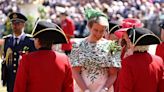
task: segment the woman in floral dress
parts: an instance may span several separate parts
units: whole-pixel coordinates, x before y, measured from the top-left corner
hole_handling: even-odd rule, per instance
[[[117,50],[115,54],[111,54],[110,45],[112,42],[113,41],[109,41],[103,38],[105,32],[108,28],[108,18],[101,12],[97,11],[93,9],[86,9],[85,11],[85,15],[88,20],[88,27],[90,31],[90,35],[87,37],[83,39],[78,43],[74,42],[72,51],[70,55],[70,60],[72,64],[73,78],[74,76],[75,82],[75,92],[113,92],[113,86],[112,86],[117,76],[117,68],[121,67],[120,66],[120,52],[118,55]]]

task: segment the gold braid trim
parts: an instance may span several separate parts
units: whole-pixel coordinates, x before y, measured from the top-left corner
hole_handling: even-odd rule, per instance
[[[12,63],[12,56],[13,52],[11,48],[8,48],[6,54],[5,59],[6,65],[11,65]]]

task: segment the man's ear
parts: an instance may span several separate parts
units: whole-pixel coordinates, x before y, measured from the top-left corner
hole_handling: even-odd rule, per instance
[[[27,23],[21,22],[21,25],[25,26],[26,24]]]

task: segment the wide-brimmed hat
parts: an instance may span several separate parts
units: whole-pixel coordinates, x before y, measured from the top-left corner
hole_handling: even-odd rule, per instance
[[[45,21],[38,21],[35,26],[32,32],[33,39],[34,38],[39,38],[47,40],[49,40],[53,41],[54,44],[67,43],[68,42],[66,36],[61,28],[57,25],[53,23]]]
[[[123,20],[121,24],[121,27],[124,28],[131,28],[136,27],[134,28],[139,28],[143,27],[143,23],[138,19],[134,18],[127,18]]]
[[[158,44],[161,42],[159,37],[154,34],[154,33],[149,30],[145,28],[131,28],[127,30],[127,35],[128,33],[129,38],[134,45],[137,46],[147,45]]]
[[[164,29],[164,21],[162,21],[159,25],[160,28]]]
[[[127,33],[125,32],[130,28],[121,28],[117,30],[113,33],[119,38],[123,38],[121,37],[125,34],[123,33]]]
[[[121,24],[119,25],[122,27],[113,33],[119,38],[122,38],[123,34],[130,28],[142,28],[143,27],[143,23],[138,19],[134,18],[127,18],[123,20]]]
[[[27,19],[23,14],[15,12],[14,12],[10,14],[9,15],[10,21],[13,22],[26,22],[27,20]]]

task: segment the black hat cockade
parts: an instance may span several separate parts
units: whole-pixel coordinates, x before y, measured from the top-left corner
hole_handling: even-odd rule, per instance
[[[16,22],[14,21],[19,22],[26,22],[27,20],[27,19],[23,14],[14,12],[14,13],[9,14],[9,17],[11,22]]]
[[[109,29],[108,33],[110,34],[114,34],[114,32],[121,28],[118,24],[111,22],[109,22]]]
[[[61,28],[55,24],[50,22],[44,21],[38,21],[35,26],[32,32],[33,39],[34,38],[38,38],[46,40],[50,40],[53,41],[54,44],[67,43],[68,42],[66,36]]]
[[[128,33],[129,38],[134,45],[137,46],[147,45],[158,44],[161,42],[158,36],[157,36],[152,32],[149,30],[145,28],[131,28],[127,30],[127,35]]]
[[[160,28],[164,29],[164,21],[162,21],[159,25]]]

